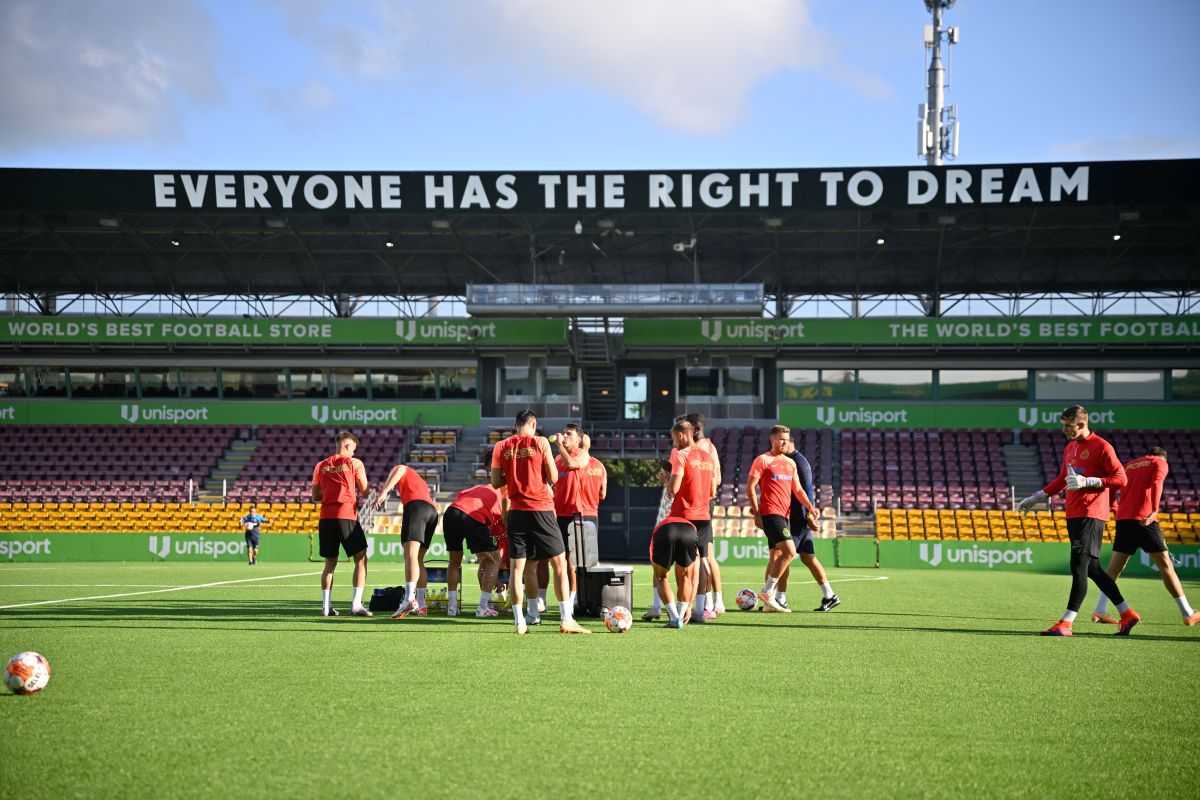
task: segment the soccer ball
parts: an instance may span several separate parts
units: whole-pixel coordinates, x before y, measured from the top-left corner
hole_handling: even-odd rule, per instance
[[[738,592],[736,599],[737,604],[740,609],[744,611],[753,611],[758,602],[757,594],[751,588],[744,588]]]
[[[35,652],[22,652],[10,659],[6,666],[4,674],[4,681],[10,690],[19,695],[31,695],[40,692],[48,683],[51,672],[49,663],[43,656]]]
[[[633,618],[629,609],[621,606],[617,606],[612,608],[610,612],[605,618],[605,624],[607,631],[615,633],[623,633],[628,631],[631,627],[633,623]]]

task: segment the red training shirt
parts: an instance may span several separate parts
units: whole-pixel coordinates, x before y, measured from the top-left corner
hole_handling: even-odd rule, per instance
[[[1147,455],[1131,461],[1124,465],[1127,482],[1122,490],[1116,516],[1117,520],[1145,520],[1158,510],[1161,498],[1164,482],[1169,470],[1166,460],[1157,456]]]
[[[312,483],[320,487],[322,496],[320,519],[357,519],[356,496],[356,489],[366,483],[365,471],[361,462],[357,459],[338,454],[330,457],[318,463],[314,469]]]
[[[1127,480],[1126,474],[1111,445],[1094,432],[1090,432],[1083,440],[1071,440],[1065,445],[1063,463],[1058,476],[1042,489],[1046,494],[1052,496],[1064,490],[1066,486],[1067,467],[1072,467],[1077,475],[1102,478],[1102,488],[1066,491],[1066,518],[1092,518],[1107,521],[1110,514],[1109,489],[1125,487]]]
[[[459,509],[473,519],[486,525],[495,537],[506,535],[501,508],[501,500],[499,492],[489,485],[484,484],[471,487],[458,492],[450,507]]]
[[[496,443],[490,467],[503,470],[506,478],[511,510],[526,511],[554,511],[554,499],[550,488],[545,481],[543,467],[545,456],[549,451],[549,445],[545,438],[516,434]]]
[[[713,458],[704,449],[690,446],[683,450],[676,449],[672,451],[670,459],[672,477],[683,474],[683,479],[679,490],[674,496],[669,514],[673,517],[679,517],[689,520],[710,520],[711,516],[709,501],[713,496],[713,479],[714,471]]]
[[[571,468],[560,454],[554,461],[559,475],[553,491],[555,514],[560,517],[571,517],[577,512],[584,516],[598,516],[598,507],[601,497],[601,492],[606,483],[606,470],[602,462],[590,456],[587,465],[576,470]]]
[[[427,482],[410,467],[406,467],[395,489],[401,500],[402,504],[406,505],[413,500],[422,500],[435,505]]]
[[[752,464],[747,481],[747,485],[757,477],[760,495],[758,506],[760,515],[778,515],[786,518],[790,518],[791,500],[794,495],[799,503],[801,499],[802,488],[795,462],[786,455],[782,454],[778,455],[768,452],[757,457]]]

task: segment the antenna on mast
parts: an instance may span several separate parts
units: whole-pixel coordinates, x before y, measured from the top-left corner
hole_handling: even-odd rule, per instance
[[[957,0],[924,0],[924,5],[933,16],[933,24],[924,26],[924,42],[928,65],[926,82],[927,102],[918,106],[918,155],[923,156],[929,166],[941,166],[944,159],[954,160],[958,155],[959,129],[956,105],[944,105],[944,94],[949,85],[947,78],[948,69],[943,67],[942,54],[942,43],[946,41],[947,63],[949,59],[949,48],[959,42],[959,29],[955,27],[943,27],[942,14],[954,5]]]

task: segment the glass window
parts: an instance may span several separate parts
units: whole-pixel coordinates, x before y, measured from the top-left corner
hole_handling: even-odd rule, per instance
[[[1164,400],[1164,383],[1163,372],[1159,370],[1147,371],[1116,371],[1106,370],[1103,375],[1105,399],[1122,400]]]
[[[376,399],[413,398],[432,398],[435,394],[434,371],[427,368],[413,368],[405,370],[373,370],[371,374],[372,388],[372,396]]]
[[[932,370],[858,370],[859,399],[932,399]]]
[[[110,368],[98,371],[91,368],[70,368],[71,396],[77,398],[92,398],[113,397],[117,398],[136,397],[136,375],[133,368]]]
[[[782,400],[813,400],[818,398],[819,371],[815,370],[799,369],[784,369],[781,376]]]
[[[551,370],[557,369],[548,367],[545,383],[544,394],[548,397],[574,399],[579,399],[580,395],[577,377],[573,368],[559,371],[565,373],[565,377],[557,374],[553,377]]]
[[[67,393],[67,378],[65,368],[61,367],[32,367],[27,370],[26,375],[31,394],[36,396],[49,397],[65,397]]]
[[[341,368],[329,369],[330,386],[334,397],[343,398],[367,398],[369,380],[366,369]]]
[[[0,368],[0,397],[13,397],[26,395],[23,372],[12,368]]]
[[[717,397],[719,393],[720,375],[720,370],[708,368],[688,368],[679,371],[679,393],[681,397]]]
[[[291,369],[291,390],[293,398],[324,398],[329,396],[327,377],[324,370],[308,368]]]
[[[1171,374],[1172,380],[1172,397],[1177,400],[1200,400],[1200,369],[1174,369]]]
[[[178,371],[173,368],[140,368],[141,396],[149,398],[171,398],[179,396],[179,388]]]
[[[1035,392],[1037,400],[1067,400],[1082,401],[1095,399],[1094,373],[1090,371],[1037,371],[1036,376]]]
[[[453,399],[464,398],[474,398],[478,397],[477,386],[477,372],[475,367],[461,367],[457,368],[445,368],[440,371],[440,397]]]
[[[761,394],[759,370],[752,367],[730,367],[724,371],[724,396],[730,397],[760,399]]]
[[[856,378],[854,370],[821,370],[821,399],[852,399],[856,397]]]
[[[216,397],[218,393],[218,384],[216,370],[212,368],[205,368],[185,368],[180,370],[180,380],[184,397]]]
[[[1028,398],[1028,370],[943,370],[939,371],[938,375],[940,399],[965,400],[1004,400],[1011,399],[1024,400]]]
[[[255,398],[278,399],[287,397],[287,376],[283,370],[239,370],[221,369],[221,375],[223,398]]]

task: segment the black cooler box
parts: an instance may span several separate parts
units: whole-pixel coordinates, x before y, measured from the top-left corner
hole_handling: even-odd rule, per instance
[[[623,606],[633,612],[632,592],[633,574],[632,566],[598,564],[594,566],[577,568],[577,580],[578,588],[576,615],[602,618],[608,610],[616,606]]]

